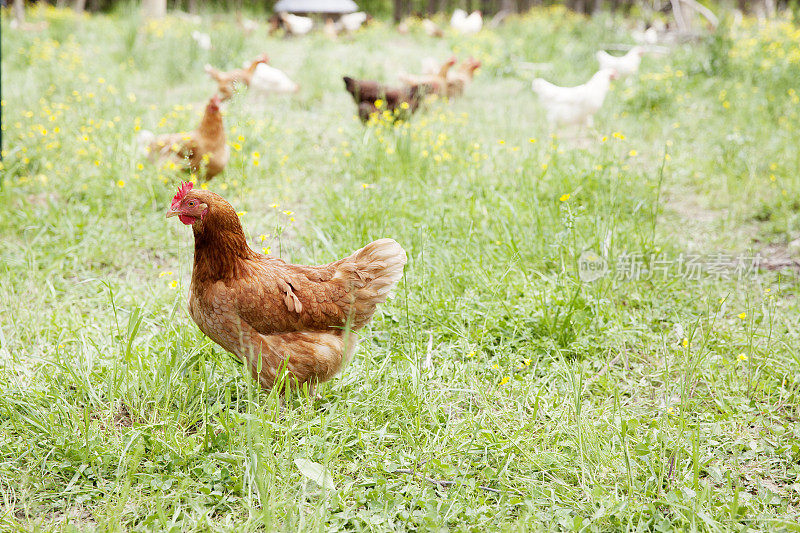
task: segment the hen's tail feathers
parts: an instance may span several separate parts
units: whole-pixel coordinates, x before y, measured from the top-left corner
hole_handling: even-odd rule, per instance
[[[220,73],[221,72],[209,64],[206,64],[204,67],[205,72],[216,81],[219,81]]]
[[[147,157],[150,153],[149,148],[156,139],[155,134],[148,130],[141,130],[137,136],[137,142],[139,149],[140,155]]]
[[[357,251],[340,265],[340,272],[347,274],[356,289],[352,292],[351,327],[357,329],[367,323],[375,312],[376,306],[386,301],[390,293],[402,276],[403,268],[407,261],[406,253],[400,245],[392,239],[381,239],[371,243]]]

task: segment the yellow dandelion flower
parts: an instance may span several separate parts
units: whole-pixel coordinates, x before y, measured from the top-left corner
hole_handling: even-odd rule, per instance
[[[607,136],[603,136],[600,141],[604,143],[607,142],[608,138]]]
[[[474,351],[470,351],[470,352],[466,354],[467,359],[468,358],[471,358],[475,356],[476,352]]]
[[[174,272],[170,271],[164,271],[159,273],[159,278],[166,276],[172,276]]]
[[[383,107],[384,103],[385,102],[381,99],[377,99],[376,101],[375,99],[374,105],[377,109],[381,109]]]
[[[247,211],[240,211],[236,213],[238,217],[241,217],[247,214]]]
[[[409,109],[409,104],[405,101],[401,103],[400,106],[401,109],[405,110]]]
[[[535,138],[529,138],[529,143],[533,144],[537,142],[537,139]]]
[[[635,157],[638,153],[637,151],[632,149],[632,150],[629,151],[628,155],[631,157]]]
[[[208,190],[209,187],[207,183],[202,183],[200,186],[201,189],[204,190]]]
[[[262,250],[265,255],[269,255],[271,251],[271,247],[263,247]]]
[[[743,320],[745,319],[747,315],[746,312],[743,312],[737,315],[739,319]]]
[[[125,187],[125,181],[120,179],[117,183],[117,185],[120,189],[121,188]]]
[[[266,234],[262,234],[259,236],[260,242],[264,243],[263,242],[269,237]]]
[[[505,144],[505,141],[503,140],[498,140],[498,144],[503,145]]]
[[[504,385],[510,381],[510,377],[505,375],[499,383],[500,386]]]
[[[688,346],[689,342],[687,337],[686,339],[684,336],[681,343],[684,348]]]
[[[568,201],[569,200],[571,195],[567,193],[568,194],[563,194],[559,199],[559,201],[564,202]]]

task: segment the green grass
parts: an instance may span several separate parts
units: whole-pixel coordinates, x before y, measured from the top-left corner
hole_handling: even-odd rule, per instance
[[[582,17],[544,9],[475,36],[431,40],[416,29],[404,37],[382,23],[332,44],[319,34],[299,39],[266,38],[264,29],[244,38],[230,16],[204,18],[215,49],[197,51],[189,23],[171,18],[145,27],[133,13],[75,19],[67,11],[39,10],[30,16],[51,21],[44,34],[13,32],[3,16],[3,162],[0,195],[0,528],[6,530],[370,530],[797,530],[800,501],[798,282],[795,269],[779,269],[781,256],[796,258],[798,233],[800,28],[790,22],[727,24],[718,36],[645,59],[638,79],[616,84],[590,133],[552,139],[523,64],[552,63],[539,74],[561,84],[580,83],[591,75],[600,43],[630,43],[622,20]],[[182,174],[141,160],[134,141],[138,127],[163,132],[192,128],[214,87],[201,70],[204,62],[231,68],[263,51],[301,84],[297,97],[236,98],[224,110],[233,155],[226,171],[209,184],[239,210],[253,246],[305,264],[331,261],[379,237],[395,237],[408,251],[409,261],[397,295],[379,310],[349,368],[321,389],[322,401],[291,400],[282,413],[275,395],[260,392],[237,362],[201,334],[184,311],[193,251],[190,231],[163,216]],[[422,55],[445,55],[477,55],[485,64],[462,100],[431,103],[404,127],[361,127],[341,75],[393,80],[397,70],[415,71]],[[630,280],[611,273],[592,283],[580,282],[577,258],[589,248],[616,265],[629,253],[672,261],[668,272]],[[767,267],[742,280],[678,274],[677,258],[757,255]],[[321,464],[329,476],[326,490],[300,471]]]

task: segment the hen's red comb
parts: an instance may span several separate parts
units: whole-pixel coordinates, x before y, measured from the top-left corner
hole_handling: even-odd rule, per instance
[[[183,198],[193,187],[193,182],[188,181],[183,183],[182,183],[171,203],[171,207],[174,208],[178,206]]]

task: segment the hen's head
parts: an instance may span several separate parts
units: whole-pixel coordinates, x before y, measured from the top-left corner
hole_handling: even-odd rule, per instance
[[[180,221],[186,225],[192,225],[201,220],[206,216],[213,201],[213,193],[203,190],[193,190],[193,182],[184,182],[178,190],[172,201],[166,217],[178,216]]]
[[[218,112],[221,104],[221,99],[219,94],[215,94],[209,101],[207,105],[206,110],[210,112]]]

